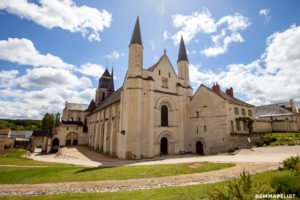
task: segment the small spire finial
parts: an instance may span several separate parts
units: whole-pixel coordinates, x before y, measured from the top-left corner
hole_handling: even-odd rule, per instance
[[[166,49],[164,49],[164,54],[166,54]]]

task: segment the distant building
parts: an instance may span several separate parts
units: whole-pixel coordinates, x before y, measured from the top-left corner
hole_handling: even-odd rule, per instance
[[[290,101],[289,102],[273,104],[258,106],[255,107],[256,131],[259,132],[296,132],[300,130],[300,115],[298,111],[296,103],[294,99],[290,99]]]
[[[0,150],[5,148],[9,148],[13,147],[14,139],[11,139],[8,137],[11,131],[10,129],[0,129]]]
[[[114,90],[113,69],[111,73],[106,69],[99,81],[95,96],[95,100],[91,100],[90,104],[78,104],[66,102],[62,118],[62,124],[53,131],[52,142],[52,150],[63,146],[78,145],[86,145],[95,150],[113,156],[125,159],[131,159],[152,158],[156,156],[167,154],[181,154],[185,153],[212,154],[223,152],[233,148],[247,148],[248,137],[254,138],[253,132],[254,106],[246,103],[234,97],[232,88],[222,92],[219,85],[215,84],[212,89],[201,85],[194,95],[190,85],[189,72],[189,63],[183,38],[181,38],[177,62],[178,74],[174,69],[165,51],[157,63],[147,69],[143,69],[143,47],[140,29],[139,19],[137,19],[129,46],[128,70],[122,86],[118,89]]]

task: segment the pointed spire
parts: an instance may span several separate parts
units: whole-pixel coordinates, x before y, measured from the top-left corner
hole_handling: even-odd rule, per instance
[[[138,16],[136,22],[132,36],[131,41],[129,47],[131,44],[135,44],[135,43],[143,45],[142,44],[142,42],[140,28],[139,22],[139,18]]]
[[[177,62],[184,60],[188,61],[187,55],[186,51],[185,46],[182,35],[181,36],[180,46],[179,49],[178,58]]]
[[[108,87],[109,90],[114,90],[114,86],[113,73],[113,66],[112,68],[111,77]]]

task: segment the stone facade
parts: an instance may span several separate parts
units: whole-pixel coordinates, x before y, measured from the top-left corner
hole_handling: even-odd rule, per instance
[[[94,100],[88,105],[66,103],[63,115],[63,124],[56,129],[53,138],[59,140],[59,146],[64,146],[68,133],[74,130],[81,139],[77,140],[78,144],[87,144],[95,150],[106,154],[124,159],[132,159],[151,158],[164,154],[170,155],[187,153],[212,154],[227,151],[232,148],[247,148],[248,138],[256,139],[260,136],[253,135],[254,107],[234,97],[232,87],[224,92],[220,90],[220,86],[216,84],[211,88],[201,85],[194,95],[190,85],[188,60],[183,39],[181,37],[177,63],[178,75],[175,71],[165,51],[157,63],[147,69],[143,69],[143,48],[139,24],[137,20],[129,47],[128,70],[121,89],[114,90],[113,79],[113,74],[106,70],[100,79]],[[71,131],[70,124],[77,123]]]

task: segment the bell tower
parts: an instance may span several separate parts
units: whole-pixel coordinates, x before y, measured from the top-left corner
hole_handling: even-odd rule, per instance
[[[141,36],[139,20],[139,17],[137,17],[137,18],[134,29],[129,46],[129,53],[128,66],[128,70],[127,77],[130,76],[134,77],[141,74],[143,66],[143,48]]]
[[[185,81],[185,86],[189,86],[190,85],[189,78],[189,71],[188,64],[189,64],[188,60],[185,46],[184,41],[182,35],[181,37],[179,50],[177,63],[178,69],[178,74],[179,78],[184,79]]]

